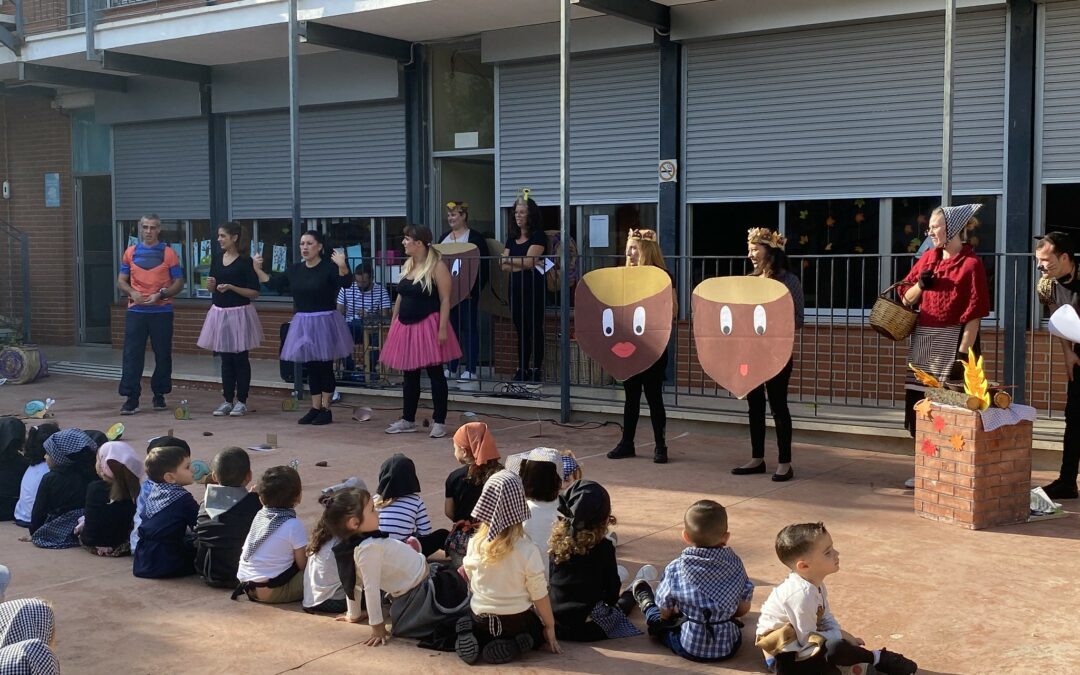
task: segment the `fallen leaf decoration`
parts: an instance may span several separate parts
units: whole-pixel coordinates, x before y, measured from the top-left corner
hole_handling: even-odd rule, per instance
[[[864,252],[863,246],[857,245],[853,248],[854,252],[860,254]]]
[[[933,420],[933,425],[936,432],[940,433],[944,430],[945,424],[944,418],[940,417],[934,417]]]
[[[825,247],[825,251],[831,251],[833,246],[832,242],[829,242]]]
[[[830,216],[826,219],[825,223],[827,227],[833,227],[836,221],[834,217]]]
[[[922,446],[922,452],[927,456],[933,456],[937,454],[937,449],[933,442],[929,439],[924,439]]]
[[[865,220],[865,215],[861,212],[860,212],[855,215],[854,220],[857,223],[863,223]]]
[[[931,413],[932,409],[932,401],[929,399],[922,399],[913,406],[914,411],[924,419],[932,419]]]
[[[920,369],[910,362],[908,366],[913,372],[919,383],[925,386],[933,388],[941,388],[942,384],[933,376]]]
[[[801,210],[799,213],[799,218],[803,220],[805,220],[808,218],[809,212],[808,210]]]
[[[963,450],[965,443],[964,437],[960,434],[955,434],[950,437],[950,443],[953,448],[958,451]]]
[[[809,237],[806,235],[801,235],[799,238],[799,244],[801,245],[805,245],[808,243]]]
[[[866,202],[865,200],[860,198],[855,200],[854,203],[857,207],[861,209],[864,206]]]

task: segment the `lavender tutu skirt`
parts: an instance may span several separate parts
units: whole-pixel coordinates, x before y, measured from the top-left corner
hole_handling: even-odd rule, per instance
[[[413,370],[446,363],[462,356],[462,352],[452,326],[447,326],[447,339],[441,345],[438,340],[439,313],[433,313],[416,324],[402,324],[396,318],[392,321],[383,347],[380,352],[380,362],[389,367],[404,371]]]
[[[282,348],[280,359],[285,361],[304,362],[330,361],[350,355],[353,350],[353,339],[343,316],[337,311],[308,312],[298,312],[293,316],[288,333]]]
[[[197,342],[198,347],[217,353],[238,353],[255,349],[261,344],[262,328],[256,310],[252,304],[225,308],[214,305],[209,310]]]

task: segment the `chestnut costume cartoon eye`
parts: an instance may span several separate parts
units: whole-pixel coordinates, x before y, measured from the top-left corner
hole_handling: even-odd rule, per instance
[[[633,317],[633,331],[635,335],[640,336],[644,334],[646,322],[646,312],[645,307],[640,306],[635,309]]]
[[[464,299],[469,298],[478,278],[481,261],[479,248],[475,244],[469,243],[450,243],[433,244],[431,248],[439,252],[450,273],[451,279],[451,289],[450,306],[454,307]]]
[[[732,313],[730,308],[726,304],[721,308],[720,315],[720,322],[721,332],[725,335],[730,335],[733,329],[732,324]]]
[[[754,310],[754,330],[757,335],[764,335],[766,331],[766,311],[764,307],[760,305],[757,305]]]
[[[613,336],[614,332],[614,314],[611,308],[605,308],[602,314],[602,322],[603,334],[607,337]]]

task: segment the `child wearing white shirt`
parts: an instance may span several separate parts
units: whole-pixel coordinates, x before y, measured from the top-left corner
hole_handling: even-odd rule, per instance
[[[830,610],[823,578],[839,571],[839,555],[823,523],[790,524],[778,534],[775,547],[779,559],[791,569],[791,574],[773,590],[761,608],[756,635],[756,645],[765,653],[767,661],[774,660],[777,675],[796,675],[835,671],[836,667],[852,666],[867,663],[873,664],[877,672],[887,675],[910,675],[917,671],[917,664],[899,654],[882,649],[871,651],[863,648],[864,641],[842,630]]]
[[[237,572],[238,586],[232,596],[233,600],[245,593],[250,600],[273,604],[294,602],[302,599],[304,591],[302,570],[307,566],[306,546],[309,541],[303,524],[296,516],[294,507],[302,501],[302,487],[299,474],[290,466],[278,466],[265,470],[256,489],[263,507],[256,515],[244,544]]]

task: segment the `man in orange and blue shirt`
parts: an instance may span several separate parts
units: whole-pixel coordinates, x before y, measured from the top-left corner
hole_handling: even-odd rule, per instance
[[[171,392],[173,317],[172,300],[184,286],[183,272],[178,255],[170,246],[159,240],[161,221],[156,214],[141,217],[139,224],[140,241],[126,249],[121,263],[117,286],[129,299],[125,318],[125,336],[123,352],[123,370],[118,392],[127,399],[121,408],[121,415],[132,415],[139,411],[139,401],[147,338],[150,339],[155,358],[155,369],[151,379],[154,411],[167,409],[164,395]]]

